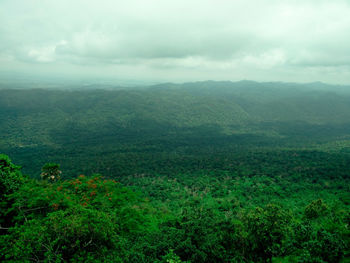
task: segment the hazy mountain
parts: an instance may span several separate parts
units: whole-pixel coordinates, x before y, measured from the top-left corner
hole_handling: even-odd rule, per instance
[[[346,88],[323,84],[319,84],[268,83],[259,83],[250,81],[232,82],[219,82],[207,81],[201,82],[178,84],[167,83],[141,88],[128,88],[113,90],[84,90],[4,89],[0,90],[0,147],[26,166],[28,162],[42,158],[60,159],[63,165],[67,160],[85,164],[89,158],[87,152],[97,155],[107,152],[103,157],[111,161],[118,154],[128,158],[129,154],[137,152],[143,154],[140,160],[149,158],[156,153],[163,154],[163,158],[169,158],[169,154],[180,153],[195,156],[201,152],[206,156],[216,151],[225,152],[229,149],[265,147],[308,147],[315,144],[347,140],[350,129],[350,96],[347,92]]]

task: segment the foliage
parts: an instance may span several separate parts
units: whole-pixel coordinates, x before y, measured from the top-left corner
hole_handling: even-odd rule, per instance
[[[328,209],[327,207],[322,200],[323,199],[318,199],[309,204],[305,209],[305,214],[306,218],[310,219],[319,217],[320,216],[325,213]]]
[[[56,181],[60,179],[61,176],[60,165],[55,163],[46,163],[42,168],[41,178],[44,180],[52,181]]]
[[[7,210],[11,207],[11,206],[14,201],[11,196],[13,194],[25,183],[27,178],[20,173],[20,167],[13,164],[8,156],[0,153],[0,234],[7,232],[8,228],[13,225],[13,221],[12,221],[14,214]]]
[[[17,166],[13,164],[8,156],[3,154],[0,154],[0,192],[4,195],[12,193],[16,191],[22,184],[24,180],[24,176],[20,173],[20,166]]]
[[[58,262],[82,260],[98,261],[105,262],[106,258],[115,261],[125,261],[132,253],[132,240],[141,233],[146,233],[147,219],[143,214],[147,208],[135,194],[122,187],[119,183],[109,180],[104,180],[100,176],[86,177],[82,175],[75,179],[61,182],[51,183],[30,180],[15,192],[11,194],[11,198],[15,201],[9,210],[16,213],[14,220],[14,225],[1,239],[2,247],[1,251],[7,260],[30,261],[44,260]]]
[[[264,208],[257,208],[245,215],[243,220],[247,225],[250,253],[255,257],[255,261],[262,259],[265,261],[271,261],[273,256],[284,255],[284,243],[286,239],[292,233],[289,229],[289,224],[291,217],[288,213],[277,206],[269,204]]]
[[[185,261],[181,261],[181,259],[175,254],[173,249],[170,249],[168,253],[169,254],[164,255],[162,259],[164,263],[181,263]]]
[[[254,176],[243,178],[234,174],[216,175],[194,174],[190,176],[185,174],[172,177],[136,175],[123,181],[134,184],[134,189],[144,190],[144,198],[113,180],[104,178],[99,175],[87,176],[81,175],[73,179],[56,181],[28,179],[21,174],[19,167],[13,164],[7,156],[2,155],[2,180],[9,186],[7,192],[3,197],[2,219],[5,227],[0,236],[1,261],[90,262],[273,262],[340,262],[347,254],[349,249],[348,210],[347,204],[335,199],[329,192],[332,188],[330,184],[323,192],[311,182],[300,184],[298,177],[276,179],[272,177]],[[283,205],[269,204],[265,205],[267,198]],[[341,191],[340,184],[334,184],[336,190]],[[321,195],[322,199],[311,199]],[[145,199],[146,195],[152,199]]]
[[[128,90],[0,90],[0,149],[11,156],[31,177],[24,176],[19,166],[14,165],[6,155],[0,155],[0,227],[0,262],[144,262],[341,262],[349,258],[350,125],[349,93],[341,92],[330,87],[322,89],[297,84],[257,83],[204,82],[179,85],[171,84]]]

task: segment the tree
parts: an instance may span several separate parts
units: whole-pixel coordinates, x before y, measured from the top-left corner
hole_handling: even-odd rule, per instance
[[[13,164],[8,156],[4,154],[0,154],[0,229],[1,233],[7,230],[11,223],[12,217],[13,219],[14,213],[12,212],[7,212],[8,208],[12,206],[13,200],[10,195],[17,191],[22,185],[25,181],[26,177],[21,174],[20,167]]]
[[[56,181],[60,179],[60,176],[62,173],[60,169],[60,165],[55,163],[46,163],[42,168],[41,178],[44,180],[52,181]]]
[[[312,219],[316,218],[326,213],[328,209],[327,205],[324,203],[322,199],[318,199],[311,202],[305,209],[304,213],[307,219]]]
[[[22,183],[23,183],[24,177],[20,171],[21,166],[17,166],[12,163],[10,158],[6,155],[4,154],[0,154],[0,190],[3,195],[9,194],[17,190]]]
[[[285,211],[278,206],[269,203],[266,207],[262,208],[259,207],[244,216],[243,220],[246,225],[248,234],[248,239],[250,242],[249,246],[251,250],[249,253],[255,257],[254,261],[258,261],[262,259],[267,262],[271,262],[273,256],[280,256],[283,252],[283,244],[286,237],[290,234],[289,223],[291,216]]]

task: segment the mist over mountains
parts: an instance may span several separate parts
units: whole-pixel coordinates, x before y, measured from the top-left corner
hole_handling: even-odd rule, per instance
[[[302,1],[244,0],[227,1],[177,0],[78,0],[74,1],[0,0],[0,262],[149,263],[350,263],[350,251],[350,0],[306,0]]]
[[[293,146],[302,147],[314,147],[319,144],[328,144],[349,139],[350,125],[350,87],[329,85],[321,83],[298,84],[292,83],[260,83],[251,81],[229,82],[206,81],[180,84],[167,83],[144,87],[108,89],[93,87],[87,90],[75,89],[0,89],[0,147],[6,151],[15,152],[13,158],[19,157],[24,164],[35,158],[35,154],[57,157],[55,151],[71,149],[65,158],[86,158],[78,152],[85,150],[98,155],[103,152],[112,155],[125,155],[140,151],[144,154],[157,153],[168,157],[172,154],[186,152],[191,155],[198,150],[202,151],[221,150],[228,148],[285,147]]]

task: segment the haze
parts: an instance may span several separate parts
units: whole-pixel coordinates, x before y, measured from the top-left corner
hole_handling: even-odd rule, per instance
[[[24,75],[81,78],[120,79],[132,79],[136,81],[153,82],[171,81],[176,82],[199,80],[233,80],[250,79],[258,81],[282,81],[307,82],[320,81],[337,84],[350,84],[350,1],[335,0],[331,1],[310,0],[300,1],[263,0],[240,1],[183,0],[173,1],[168,0],[90,1],[77,1],[1,0],[0,5],[0,68],[1,78],[16,75]]]

